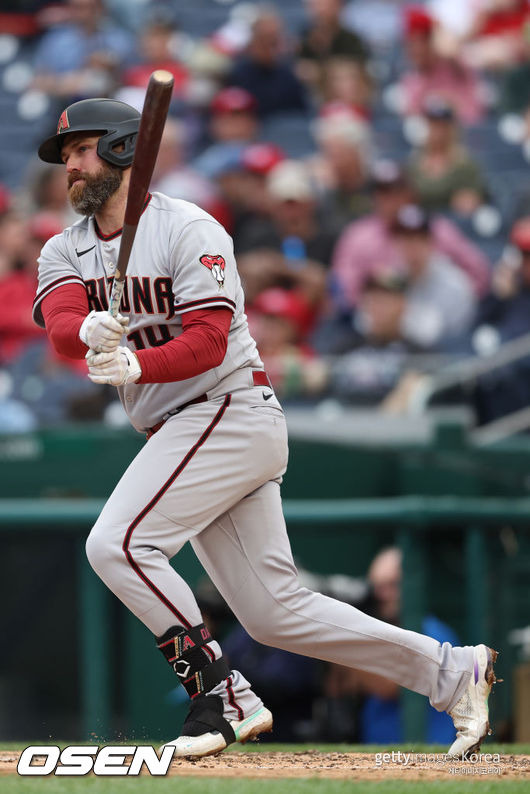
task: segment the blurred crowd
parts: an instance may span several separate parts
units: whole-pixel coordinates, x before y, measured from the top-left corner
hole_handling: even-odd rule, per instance
[[[161,67],[175,75],[174,93],[151,188],[198,204],[220,221],[232,236],[245,292],[248,320],[273,384],[284,402],[310,403],[331,396],[349,403],[404,410],[403,401],[392,399],[409,372],[433,372],[456,359],[494,354],[507,342],[530,332],[530,2],[521,0],[433,0],[412,4],[396,0],[285,0],[280,4],[202,0],[188,5],[174,0],[4,0],[0,14],[0,333],[0,431],[21,431],[71,420],[121,421],[113,389],[94,387],[85,376],[84,364],[60,359],[31,319],[39,250],[45,241],[77,219],[68,204],[63,169],[38,162],[35,144],[53,131],[61,110],[75,100],[94,96],[113,96],[141,109],[150,73]],[[487,422],[529,405],[528,356],[480,376],[466,391],[447,398],[472,402],[479,422]]]

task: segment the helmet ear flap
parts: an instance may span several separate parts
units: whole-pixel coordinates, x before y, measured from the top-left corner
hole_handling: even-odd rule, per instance
[[[101,136],[98,142],[97,152],[100,157],[113,165],[124,168],[128,167],[132,164],[138,130],[138,121],[134,120],[128,123],[122,123],[119,130],[112,131]],[[123,144],[123,149],[117,152],[115,147],[119,144]]]

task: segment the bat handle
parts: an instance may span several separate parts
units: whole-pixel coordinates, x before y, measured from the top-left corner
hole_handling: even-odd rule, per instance
[[[109,314],[114,318],[118,315],[122,298],[124,290],[124,281],[115,278],[113,281],[110,299],[109,308]]]

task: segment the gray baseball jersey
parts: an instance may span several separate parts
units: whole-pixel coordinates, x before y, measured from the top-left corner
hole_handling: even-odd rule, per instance
[[[117,390],[132,424],[139,432],[152,427],[169,411],[215,388],[234,371],[246,367],[263,368],[254,342],[249,333],[244,308],[244,297],[236,266],[231,238],[215,219],[193,204],[154,193],[148,197],[138,228],[128,267],[121,312],[131,318],[126,343],[133,351],[161,345],[182,334],[182,314],[197,309],[224,307],[233,311],[226,355],[220,366],[195,377],[178,382],[149,384],[130,384]],[[86,287],[90,310],[108,309],[108,298],[118,255],[121,229],[109,236],[102,235],[93,218],[84,218],[45,244],[39,259],[39,285],[34,307],[34,320],[43,327],[41,301],[55,289],[65,284],[80,283]]]

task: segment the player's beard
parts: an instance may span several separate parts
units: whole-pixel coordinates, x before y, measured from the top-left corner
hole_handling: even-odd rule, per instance
[[[77,213],[86,216],[93,215],[101,210],[109,199],[120,187],[123,177],[123,169],[108,163],[103,163],[99,172],[95,174],[80,173],[84,182],[75,181],[79,174],[70,174],[68,181],[68,195],[73,208]]]

